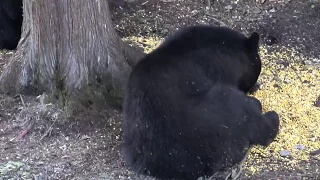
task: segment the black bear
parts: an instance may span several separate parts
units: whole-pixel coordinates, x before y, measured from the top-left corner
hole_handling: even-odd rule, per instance
[[[263,114],[260,102],[253,97],[249,97],[245,94],[254,86],[261,71],[261,62],[258,52],[259,35],[255,32],[248,38],[232,29],[200,25],[183,29],[165,40],[163,44],[142,59],[133,69],[128,80],[123,105],[123,151],[126,164],[135,172],[152,176],[161,179],[179,179],[194,180],[201,176],[210,176],[222,169],[230,167],[240,162],[245,156],[247,149],[251,146],[256,144],[267,146],[272,142],[278,133],[279,125],[279,118],[277,113],[273,111]]]
[[[23,16],[22,13],[23,13],[22,8],[22,0],[1,0],[0,3],[0,49],[4,49],[13,50],[16,48],[19,41],[21,37],[21,32]]]

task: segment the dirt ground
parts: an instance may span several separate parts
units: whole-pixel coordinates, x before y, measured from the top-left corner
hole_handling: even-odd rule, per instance
[[[269,81],[273,83],[263,83],[264,91],[259,91],[255,96],[269,100],[270,96],[278,101],[282,101],[281,96],[274,94],[262,93],[267,90],[274,91],[281,86],[281,93],[289,89],[294,90],[295,97],[304,96],[299,90],[306,88],[310,89],[310,99],[299,99],[294,103],[305,102],[310,103],[300,106],[290,106],[290,112],[285,116],[289,118],[284,120],[288,123],[297,118],[291,112],[301,113],[301,120],[313,129],[301,129],[301,137],[307,137],[303,139],[295,138],[293,132],[289,138],[287,132],[294,131],[302,126],[296,126],[291,129],[282,124],[282,132],[279,136],[284,140],[278,139],[273,146],[262,153],[256,153],[261,149],[255,149],[253,154],[249,159],[243,174],[240,178],[244,180],[251,179],[290,179],[294,180],[307,179],[320,179],[320,138],[319,121],[320,109],[316,107],[318,96],[320,101],[320,90],[317,91],[320,77],[319,70],[310,68],[320,66],[320,1],[312,7],[312,1],[290,0],[249,0],[245,1],[231,0],[208,1],[194,0],[128,0],[112,2],[113,21],[120,36],[129,39],[134,36],[142,41],[136,44],[147,50],[151,43],[146,39],[151,38],[157,39],[165,37],[184,25],[207,24],[232,27],[248,34],[256,30],[261,34],[263,48],[262,60],[269,59],[273,63],[265,62],[265,69],[276,67],[288,74],[277,74],[278,78]],[[33,179],[37,180],[52,179],[133,179],[149,180],[153,178],[139,176],[127,170],[124,163],[120,152],[121,134],[121,111],[107,109],[100,111],[81,112],[75,117],[66,117],[60,109],[53,105],[47,105],[41,104],[41,97],[27,97],[19,95],[12,97],[0,94],[0,179]],[[292,156],[284,158],[280,157],[274,152],[277,148],[288,149],[290,138],[300,140],[291,143],[302,142],[306,150],[301,154],[292,152]],[[299,63],[292,72],[300,74],[291,76],[302,82],[296,84],[288,82],[281,84],[278,79],[286,78],[290,80],[290,64]],[[0,71],[4,68],[5,62],[10,56],[12,52],[6,52],[0,56]],[[294,48],[296,53],[290,52],[288,56],[280,53],[272,56],[270,52],[281,52],[283,47],[290,49]],[[285,104],[277,104],[277,111],[287,110],[289,106]],[[265,70],[262,74],[261,82],[267,81],[269,71]],[[274,108],[275,106],[264,101],[263,106]],[[318,120],[306,119],[302,116],[311,116]],[[310,108],[310,112],[304,111],[305,107]],[[307,131],[313,131],[310,137]],[[305,71],[305,66],[309,67]],[[273,81],[277,81],[276,86]]]

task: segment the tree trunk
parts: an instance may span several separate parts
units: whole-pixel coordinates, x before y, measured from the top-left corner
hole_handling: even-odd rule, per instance
[[[22,35],[16,51],[0,78],[0,91],[11,94],[41,94],[44,92],[54,95],[53,97],[62,100],[64,107],[71,105],[79,104],[86,105],[106,103],[117,106],[121,104],[123,91],[123,86],[133,65],[143,56],[143,53],[124,44],[115,32],[111,19],[107,0],[102,0],[33,0],[34,1],[24,0],[23,5],[24,18],[23,22]]]

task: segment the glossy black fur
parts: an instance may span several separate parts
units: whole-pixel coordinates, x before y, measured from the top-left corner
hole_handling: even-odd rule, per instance
[[[274,112],[262,114],[260,101],[245,94],[254,86],[261,71],[261,61],[258,54],[259,35],[254,33],[248,38],[232,29],[207,26],[195,26],[181,30],[167,39],[162,45],[142,59],[136,66],[131,73],[126,89],[123,107],[124,116],[123,121],[123,148],[126,164],[136,172],[153,176],[162,179],[196,179],[200,176],[209,176],[220,170],[233,165],[241,161],[250,145],[258,144],[266,146],[276,137],[279,127],[279,116]]]
[[[23,17],[22,12],[22,0],[1,0],[0,3],[0,49],[6,49],[11,50],[16,49],[18,43],[21,37],[21,30]]]

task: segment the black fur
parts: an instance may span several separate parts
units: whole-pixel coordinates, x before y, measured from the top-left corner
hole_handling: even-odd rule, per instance
[[[21,37],[21,30],[23,17],[22,14],[22,0],[1,0],[0,3],[0,49],[5,49],[12,50],[16,49],[18,43]]]
[[[136,172],[153,176],[162,179],[196,179],[200,176],[209,176],[220,170],[240,162],[243,158],[248,147],[255,144],[267,145],[276,137],[279,126],[279,118],[276,112],[268,112],[263,116],[260,103],[256,98],[249,97],[245,94],[254,86],[261,71],[261,63],[258,53],[259,36],[254,32],[249,38],[230,29],[206,26],[196,26],[184,29],[169,38],[158,48],[143,58],[136,66],[131,73],[126,90],[123,106],[124,115],[123,124],[123,147],[126,164]]]

